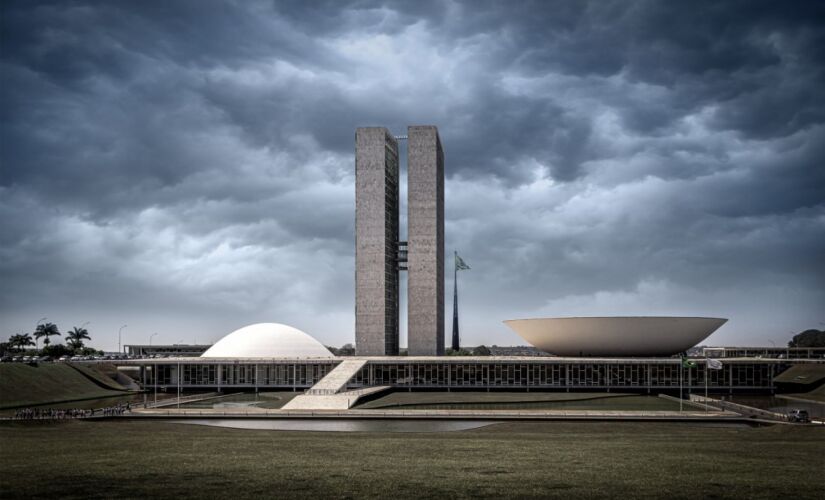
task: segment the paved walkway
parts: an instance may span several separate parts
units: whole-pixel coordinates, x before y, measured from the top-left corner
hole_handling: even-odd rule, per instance
[[[743,416],[775,420],[784,422],[788,420],[786,415],[741,404],[710,398],[695,394],[691,394],[689,400],[703,403],[710,408],[716,407],[728,411],[737,412]]]

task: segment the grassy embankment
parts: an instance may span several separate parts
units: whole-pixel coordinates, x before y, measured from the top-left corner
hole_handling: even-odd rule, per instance
[[[5,450],[0,456],[0,489],[7,498],[36,497],[90,498],[147,497],[195,497],[416,498],[545,497],[570,498],[821,498],[821,472],[825,467],[825,428],[805,426],[780,426],[760,428],[657,423],[504,423],[472,431],[437,433],[369,433],[291,432],[228,429],[158,422],[122,421],[0,423],[0,440]],[[49,470],[49,480],[32,481],[32,470]]]
[[[632,410],[663,411],[680,409],[678,403],[663,398],[617,393],[571,393],[551,392],[547,393],[535,392],[528,393],[516,392],[394,392],[370,401],[357,405],[358,409],[500,409],[548,409],[571,410]]]
[[[787,399],[797,399],[816,402],[825,403],[825,383],[823,385],[811,391],[804,393],[799,393],[783,395],[780,395],[780,397],[787,396]]]
[[[19,363],[2,363],[0,367],[0,408],[9,408],[105,397],[127,394],[126,390],[107,376],[91,367],[61,363],[42,363],[35,366]]]
[[[774,381],[781,384],[788,393],[778,397],[786,397],[789,399],[798,399],[815,402],[825,402],[825,365],[819,364],[796,364],[773,379]]]

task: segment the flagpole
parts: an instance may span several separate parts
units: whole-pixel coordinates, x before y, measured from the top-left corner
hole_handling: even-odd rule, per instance
[[[451,346],[454,351],[460,350],[459,328],[459,324],[457,308],[458,307],[457,298],[457,251],[454,250],[454,304],[453,327],[451,343]]]
[[[454,310],[453,321],[452,344],[452,349],[457,352],[460,348],[459,318],[458,313],[457,284],[457,270],[467,270],[471,268],[457,255],[457,250],[454,250]]]
[[[680,406],[679,411],[682,412],[683,406],[683,367],[684,361],[680,361],[679,367],[679,371],[680,391],[679,396]]]
[[[709,411],[708,410],[708,377],[709,373],[708,364],[707,352],[706,351],[705,368],[705,402],[704,400],[705,406],[705,412]]]

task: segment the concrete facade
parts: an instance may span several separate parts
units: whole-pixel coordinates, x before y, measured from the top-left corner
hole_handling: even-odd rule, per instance
[[[369,127],[356,129],[356,266],[355,270],[356,292],[356,353],[364,356],[397,355],[399,347],[399,281],[396,258],[399,235],[399,171],[397,142],[387,129],[382,127]]]
[[[438,132],[436,126],[409,126],[408,131],[408,236],[407,240],[408,300],[408,349],[411,356],[444,355],[444,156]]]

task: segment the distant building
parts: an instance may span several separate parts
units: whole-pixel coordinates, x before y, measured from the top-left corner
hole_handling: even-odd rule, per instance
[[[517,356],[521,357],[544,356],[552,356],[552,355],[532,346],[491,346],[489,349],[492,356]]]
[[[825,348],[791,347],[727,347],[701,347],[701,356],[713,358],[742,358],[746,357],[757,358],[798,359],[808,359],[825,358]]]
[[[127,355],[135,357],[157,356],[166,357],[198,357],[209,349],[213,345],[200,345],[178,344],[170,345],[125,345],[124,348]]]

